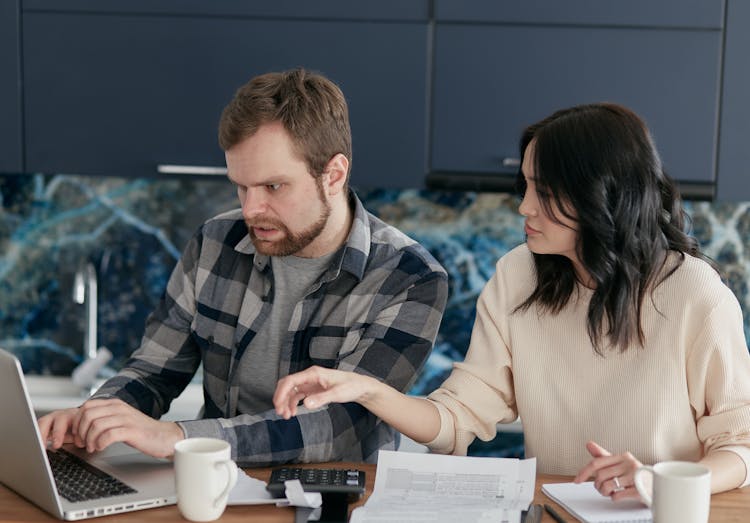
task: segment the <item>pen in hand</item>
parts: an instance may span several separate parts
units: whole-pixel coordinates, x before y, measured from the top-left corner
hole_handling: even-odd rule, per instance
[[[548,504],[544,504],[544,507],[548,514],[558,523],[565,523],[565,521],[558,513],[554,508]]]

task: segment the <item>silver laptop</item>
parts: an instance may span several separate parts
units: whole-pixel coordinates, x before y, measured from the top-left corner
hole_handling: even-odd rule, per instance
[[[63,451],[52,457],[54,461],[63,461],[54,468],[68,469],[64,475],[74,475],[67,487],[57,471],[54,476],[45,443],[41,439],[33,410],[27,391],[21,366],[17,358],[0,348],[0,412],[4,421],[0,434],[0,451],[1,455],[0,482],[48,512],[62,519],[75,520],[177,503],[172,461],[152,458],[124,444],[113,445],[102,452],[91,454],[66,444]],[[83,473],[69,471],[77,466],[77,458],[82,458],[87,464]],[[77,492],[88,484],[88,492]],[[107,474],[115,478],[102,479]],[[92,472],[90,465],[98,469]]]

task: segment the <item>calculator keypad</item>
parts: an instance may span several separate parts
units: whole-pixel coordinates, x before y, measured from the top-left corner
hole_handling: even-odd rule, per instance
[[[365,472],[354,469],[336,469],[289,467],[273,469],[267,489],[277,494],[283,494],[285,490],[284,482],[288,480],[299,480],[305,491],[328,493],[341,493],[359,495],[364,494],[365,478]]]

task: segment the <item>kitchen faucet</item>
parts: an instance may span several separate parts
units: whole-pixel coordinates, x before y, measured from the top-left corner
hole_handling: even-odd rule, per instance
[[[95,383],[99,372],[108,362],[112,357],[111,352],[105,347],[98,348],[97,320],[98,316],[97,285],[97,271],[92,263],[88,262],[76,272],[74,280],[73,298],[76,303],[86,306],[82,362],[72,371],[71,378],[74,383],[79,386],[86,395],[93,393],[96,388]]]
[[[97,273],[93,264],[89,262],[77,271],[76,271],[74,283],[73,298],[76,303],[84,305],[86,307],[83,355],[83,359],[94,359],[97,354],[97,315],[98,311],[97,292]]]

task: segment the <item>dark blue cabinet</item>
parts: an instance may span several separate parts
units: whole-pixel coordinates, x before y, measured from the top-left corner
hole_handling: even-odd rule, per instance
[[[719,149],[717,199],[724,201],[750,201],[750,120],[750,61],[747,56],[750,45],[750,3],[746,0],[728,0],[727,10],[726,49],[724,56],[724,73],[722,85],[722,104]]]
[[[381,0],[375,3],[339,0],[260,2],[171,0],[0,0],[0,139],[0,171],[57,172],[153,176],[161,165],[222,167],[225,160],[215,141],[219,113],[239,86],[258,73],[300,66],[322,72],[340,84],[350,104],[354,144],[352,182],[354,186],[396,188],[425,187],[488,190],[511,190],[516,169],[518,136],[522,128],[559,108],[586,102],[611,101],[628,105],[644,117],[651,128],[668,172],[679,181],[684,197],[750,201],[750,150],[745,143],[750,133],[750,69],[744,56],[750,44],[750,8],[745,0],[607,0],[526,0],[520,3],[491,0]]]
[[[609,101],[627,105],[643,116],[652,130],[668,172],[680,181],[684,195],[711,197],[714,189],[720,96],[722,37],[722,2],[705,3],[697,7],[699,16],[691,17],[689,8],[681,16],[690,27],[656,26],[663,22],[661,9],[645,9],[640,19],[624,17],[625,2],[597,3],[604,8],[571,14],[573,7],[591,2],[566,2],[563,12],[557,2],[531,1],[531,7],[549,4],[547,9],[535,12],[519,7],[508,14],[503,2],[471,2],[460,4],[438,0],[436,13],[431,172],[449,174],[453,183],[459,185],[463,174],[468,181],[478,176],[512,183],[511,176],[502,176],[517,169],[518,137],[524,126],[540,119],[555,110],[576,104]],[[483,24],[470,21],[483,12]],[[616,19],[625,19],[628,25],[616,26]],[[557,12],[558,22],[550,17]],[[573,18],[586,22],[572,23]]]
[[[324,73],[340,85],[349,103],[353,134],[353,186],[420,187],[426,169],[427,13],[414,10],[415,1],[404,4],[413,7],[400,20],[367,13],[342,21],[333,19],[257,17],[246,13],[247,5],[236,6],[240,11],[190,14],[190,9],[211,11],[233,3],[186,2],[187,15],[175,16],[151,12],[155,7],[178,6],[174,2],[136,3],[127,7],[127,12],[88,12],[91,2],[72,2],[69,11],[46,11],[47,2],[31,2],[23,18],[26,120],[26,158],[29,171],[137,175],[154,175],[160,165],[224,166],[224,157],[217,144],[216,129],[221,110],[239,86],[258,73],[300,66]],[[304,14],[306,2],[298,2]]]
[[[429,0],[380,0],[376,2],[353,2],[349,0],[280,0],[269,2],[225,0],[23,0],[24,11],[51,12],[120,14],[127,13],[149,15],[217,17],[251,17],[261,19],[281,18],[286,19],[351,20],[406,21],[424,21],[429,15]]]
[[[19,0],[0,0],[0,172],[22,172],[22,142],[20,65],[19,42]]]
[[[702,28],[722,29],[724,20],[724,0],[602,0],[525,0],[516,2],[492,0],[434,0],[434,15],[437,22],[486,23],[551,25],[618,27]]]

